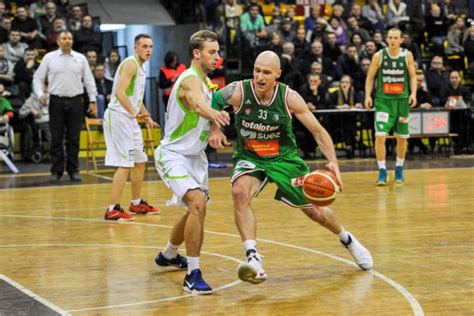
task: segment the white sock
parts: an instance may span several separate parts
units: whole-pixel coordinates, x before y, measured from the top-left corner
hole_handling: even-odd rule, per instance
[[[200,257],[189,257],[188,255],[187,259],[188,265],[188,274],[192,273],[190,272],[196,269],[199,269],[199,263]]]
[[[243,242],[244,246],[244,247],[246,251],[250,250],[251,249],[255,249],[256,251],[256,241],[254,240],[247,240]]]
[[[169,240],[162,253],[165,258],[168,259],[172,259],[177,257],[178,248],[179,246],[172,244]]]
[[[377,160],[377,164],[379,169],[386,169],[386,161],[384,160]]]
[[[114,208],[116,204],[111,204],[113,205],[109,205],[108,210],[108,211],[112,211]]]
[[[398,166],[403,167],[404,163],[405,158],[404,160],[404,158],[399,158],[397,155],[396,162],[396,166],[398,167],[400,167]]]
[[[347,243],[349,240],[349,235],[347,231],[342,227],[342,231],[339,234],[339,238],[343,243]]]
[[[138,198],[140,199],[131,200],[131,203],[134,205],[139,205],[142,199],[143,198]]]

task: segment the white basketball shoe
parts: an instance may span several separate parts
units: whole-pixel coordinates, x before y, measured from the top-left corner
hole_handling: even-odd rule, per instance
[[[347,243],[341,242],[348,250],[352,256],[359,267],[364,270],[368,270],[372,269],[373,265],[373,259],[368,249],[363,246],[351,233],[348,233],[349,239]]]
[[[254,284],[258,284],[266,280],[268,276],[262,266],[262,260],[263,256],[261,256],[255,249],[251,249],[246,252],[247,258],[247,262],[241,262],[238,268],[238,276],[241,281],[249,282]]]

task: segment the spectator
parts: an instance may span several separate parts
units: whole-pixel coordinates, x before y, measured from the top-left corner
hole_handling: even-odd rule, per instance
[[[38,25],[35,19],[28,16],[26,8],[21,6],[16,9],[16,16],[12,22],[12,30],[19,30],[21,37],[21,41],[26,43],[30,46],[37,48],[41,47],[38,29]]]
[[[323,51],[325,52],[325,56],[329,57],[335,65],[337,59],[342,53],[340,46],[337,44],[337,40],[336,33],[332,32],[328,32],[326,35],[326,40],[324,45],[323,46]]]
[[[57,16],[54,21],[53,24],[53,29],[46,34],[46,48],[48,52],[53,50],[57,50],[58,49],[57,38],[58,36],[61,32],[66,30],[65,22],[64,18]]]
[[[278,31],[282,43],[288,42],[292,42],[293,40],[296,36],[296,31],[293,30],[292,26],[292,22],[290,18],[286,17],[282,20],[280,27]]]
[[[413,41],[412,35],[410,33],[405,32],[403,35],[402,39],[403,39],[402,45],[401,47],[405,48],[411,52],[413,54],[414,58],[418,65],[421,65],[421,60],[422,58],[421,51],[417,43]]]
[[[51,144],[51,135],[49,123],[50,120],[49,115],[49,94],[45,93],[46,102],[44,104],[40,104],[37,94],[33,92],[21,107],[19,111],[19,115],[20,119],[25,120],[30,120],[33,122],[33,126],[36,131],[41,134],[42,140],[47,143]],[[32,135],[33,137],[36,135]]]
[[[308,42],[312,43],[316,41],[322,42],[324,39],[325,34],[328,23],[324,18],[319,18],[316,23],[316,26],[312,29],[309,30],[306,34],[306,38]]]
[[[298,91],[305,101],[309,110],[313,112],[317,109],[327,109],[327,100],[326,89],[322,88],[320,78],[318,74],[309,74],[307,77],[307,81]],[[295,135],[298,147],[301,152],[300,154],[303,159],[315,159],[315,153],[316,143],[312,135],[298,120],[294,120],[294,127]],[[322,120],[321,124],[326,124],[326,121]]]
[[[366,41],[363,47],[363,49],[360,55],[360,59],[365,58],[369,59],[369,61],[371,60],[373,56],[377,51],[377,47],[374,41],[372,40],[368,40],[370,41]]]
[[[89,110],[92,115],[96,115],[96,107],[95,103],[97,92],[94,79],[86,59],[82,54],[72,50],[73,38],[71,32],[65,31],[58,36],[58,50],[46,54],[40,66],[34,75],[34,89],[37,93],[41,104],[46,104],[46,99],[43,92],[46,79],[48,80],[48,92],[50,96],[50,126],[52,138],[51,147],[51,156],[52,164],[50,182],[58,183],[64,172],[65,167],[64,160],[64,138],[66,130],[66,169],[71,181],[82,181],[79,172],[79,139],[84,116],[84,107],[82,99],[85,87],[90,98]]]
[[[348,27],[347,34],[348,38],[351,38],[354,33],[358,33],[362,38],[364,42],[370,39],[371,39],[370,35],[367,29],[363,28],[359,26],[359,23],[356,17],[351,16],[347,19]]]
[[[113,85],[113,81],[105,78],[105,68],[103,64],[96,64],[93,72],[96,86],[97,88],[97,118],[103,118],[105,110],[107,107],[107,105],[110,101],[112,90]]]
[[[339,18],[341,26],[344,30],[345,31],[347,31],[348,27],[345,21],[344,14],[344,7],[340,4],[337,3],[333,5],[332,17],[333,16]]]
[[[270,20],[270,24],[273,25],[281,25],[281,23],[284,17],[281,15],[281,11],[279,6],[274,6],[274,7],[272,11],[272,15]]]
[[[83,15],[81,7],[79,5],[75,5],[73,6],[72,7],[71,14],[67,22],[67,30],[74,32],[78,30],[80,30],[82,21],[82,15]]]
[[[310,7],[310,14],[309,16],[305,18],[304,27],[304,29],[306,32],[314,28],[318,19],[320,16],[320,14],[321,8],[319,4],[315,4]]]
[[[293,89],[298,89],[305,81],[300,71],[301,67],[301,63],[295,56],[295,50],[293,42],[287,42],[282,45],[281,66],[282,72],[280,77],[280,81],[288,85]]]
[[[46,14],[45,5],[46,7],[47,0],[38,0],[30,5],[28,12],[29,17],[33,19],[37,19],[39,17],[44,14]]]
[[[366,18],[371,24],[371,29],[374,30],[378,30],[383,31],[384,29],[384,21],[385,19],[382,13],[382,12],[381,8],[378,2],[378,0],[366,0],[366,4],[363,6],[362,11],[362,16]]]
[[[447,45],[445,48],[445,54],[458,54],[464,57],[463,37],[466,30],[464,17],[459,16],[455,20],[454,24],[450,26],[447,36]]]
[[[64,19],[68,19],[71,13],[71,6],[69,2],[69,0],[59,0],[57,3],[57,7],[56,7],[58,15],[63,17]]]
[[[386,17],[387,25],[390,27],[397,27],[403,31],[406,30],[406,26],[409,22],[409,17],[407,13],[407,5],[399,0],[390,0],[387,9]]]
[[[20,42],[21,34],[20,36],[20,31],[16,30],[12,30],[9,35],[9,41],[1,45],[4,47],[5,55],[5,56],[12,64],[16,64],[16,62],[22,59],[25,51],[28,47],[28,45]]]
[[[87,50],[85,55],[91,70],[93,72],[96,65],[98,61],[98,56],[96,51],[91,49],[92,50]]]
[[[341,79],[343,75],[349,75],[351,78],[355,76],[357,72],[359,72],[360,68],[359,63],[359,59],[356,45],[350,44],[347,48],[346,53],[340,56],[336,62],[335,73],[335,80]]]
[[[110,80],[113,80],[116,71],[121,61],[121,59],[119,53],[117,49],[111,49],[106,59],[104,64],[105,68],[105,77]]]
[[[4,88],[0,83],[0,114],[1,118],[0,123],[7,124],[9,123],[10,119],[12,119],[14,115],[13,109],[11,104],[7,99],[2,96],[3,91],[4,93]]]
[[[227,0],[225,6],[225,25],[230,29],[237,29],[239,25],[240,15],[241,17],[242,11],[241,6],[237,4],[236,5],[235,0]]]
[[[15,82],[18,86],[20,96],[25,99],[29,97],[32,89],[33,76],[35,72],[38,68],[39,64],[36,60],[36,53],[34,49],[29,48],[25,50],[23,58],[17,62],[13,69],[15,76]]]
[[[81,28],[73,33],[74,35],[74,50],[84,54],[87,50],[94,50],[98,53],[102,53],[102,42],[101,33],[94,30],[92,16],[88,15],[84,15],[82,18]]]
[[[327,90],[332,82],[333,78],[324,74],[323,73],[323,68],[322,64],[316,61],[315,60],[312,64],[311,62],[310,74],[317,74],[319,77],[321,81],[321,86],[325,89]]]
[[[163,89],[163,102],[166,110],[169,98],[173,87],[175,82],[181,73],[186,70],[186,65],[179,63],[179,56],[173,51],[168,51],[164,58],[164,66],[160,68],[159,80],[158,84],[161,89]]]
[[[329,57],[324,56],[323,51],[323,46],[321,42],[315,41],[311,45],[311,52],[303,57],[302,61],[303,67],[302,73],[305,74],[309,73],[310,69],[310,65],[315,61],[319,62],[323,67],[323,73],[329,76],[334,77],[334,67],[332,61]]]
[[[9,37],[9,34],[11,30],[12,20],[10,17],[4,17],[1,22],[0,31],[0,44],[2,44],[8,41]]]
[[[429,70],[426,73],[426,80],[428,88],[432,96],[433,106],[437,107],[439,106],[443,106],[444,104],[440,102],[440,92],[443,86],[449,85],[449,74],[445,69],[443,63],[443,58],[440,56],[434,56],[431,61]]]
[[[441,106],[444,106],[449,109],[463,109],[470,108],[472,99],[472,95],[468,88],[461,85],[461,77],[459,71],[451,71],[449,78],[449,84],[444,86],[440,94],[441,102]],[[454,139],[454,153],[458,154],[462,153],[463,149],[470,145],[470,133],[468,133],[471,116],[470,111],[451,111],[450,116],[450,132],[457,133],[459,136]]]
[[[290,5],[286,7],[288,8],[287,9],[285,14],[285,18],[289,19],[291,23],[291,27],[290,29],[295,33],[296,31],[300,26],[298,22],[294,20],[295,15],[296,15],[295,7],[294,5]]]
[[[240,18],[240,26],[241,30],[245,37],[249,42],[251,47],[256,48],[259,44],[259,39],[266,39],[268,35],[265,29],[265,24],[263,16],[259,14],[259,5],[255,4],[251,4],[248,12],[244,13]]]
[[[350,14],[349,12],[349,17],[352,17],[356,18],[358,26],[366,30],[373,30],[371,22],[365,17],[362,14],[362,10],[360,5],[356,3],[353,3],[351,7]]]
[[[39,26],[39,31],[43,38],[46,39],[48,33],[52,31],[54,26],[54,22],[57,17],[59,17],[56,12],[56,5],[52,2],[47,2],[45,5],[46,14],[41,15],[37,18]]]
[[[362,57],[361,55],[360,60],[360,68],[358,72],[354,75],[354,87],[355,91],[361,95],[365,98],[365,83],[367,76],[368,70],[370,66],[371,59],[366,56]]]
[[[432,102],[431,95],[426,84],[425,78],[423,72],[420,70],[416,73],[417,91],[416,95],[417,103],[414,108],[427,109],[432,108]],[[408,149],[411,155],[414,151],[414,147],[419,147],[420,151],[427,155],[429,152],[427,146],[423,144],[422,140],[418,138],[412,138],[408,140]],[[430,138],[430,143],[433,152],[435,144],[436,139]]]
[[[340,24],[340,19],[334,16],[330,18],[328,27],[326,28],[326,32],[329,33],[333,33],[336,37],[336,45],[345,50],[345,46],[349,43],[348,42],[345,31],[344,30]]]
[[[377,51],[387,47],[387,44],[385,43],[383,35],[381,31],[375,31],[373,35],[373,39],[377,47]]]
[[[434,44],[434,52],[437,54],[442,55],[444,52],[443,42],[447,39],[446,38],[448,27],[447,19],[441,15],[441,10],[439,6],[434,3],[431,7],[430,14],[426,18],[426,30],[428,34],[428,41]]]
[[[301,53],[309,50],[309,44],[306,39],[305,34],[306,36],[305,31],[303,28],[299,28],[296,33],[296,35],[294,39],[293,38],[293,42],[295,49],[295,56],[300,57]]]
[[[7,16],[8,16],[8,12],[6,6],[4,2],[0,2],[0,20]]]
[[[339,89],[330,95],[331,103],[336,105],[337,108],[343,110],[348,110],[352,108],[362,108],[362,98],[355,91],[354,87],[352,85],[352,79],[348,75],[344,75],[341,77]],[[336,129],[342,136],[345,145],[345,149],[348,160],[349,159],[353,158],[356,139],[356,115],[353,113],[341,113],[339,118],[340,124]]]
[[[0,45],[0,84],[4,86],[8,91],[10,87],[14,82],[14,78],[13,65],[6,57],[5,59],[5,54],[4,47]]]
[[[364,42],[360,34],[358,33],[353,33],[350,39],[350,44],[356,46],[358,56],[359,55],[362,53],[362,52],[364,48]]]
[[[275,32],[270,34],[270,45],[263,50],[270,50],[274,52],[279,56],[281,56],[283,48],[282,47],[282,41],[279,32]]]
[[[464,51],[467,58],[468,62],[469,71],[473,73],[474,73],[474,25],[473,25],[469,27],[466,38],[464,41]]]

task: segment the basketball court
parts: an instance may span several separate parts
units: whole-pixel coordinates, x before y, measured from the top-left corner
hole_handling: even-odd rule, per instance
[[[162,208],[161,215],[138,217],[134,223],[119,223],[104,221],[103,217],[110,193],[112,172],[104,171],[98,174],[81,174],[84,180],[81,185],[73,185],[64,178],[59,186],[49,186],[47,173],[11,175],[5,168],[1,169],[0,212],[0,315],[6,314],[139,315],[159,314],[186,315],[288,315],[474,315],[474,210],[472,157],[430,157],[408,161],[405,185],[374,186],[377,173],[373,160],[341,161],[345,189],[332,206],[343,225],[372,252],[375,268],[369,272],[360,270],[335,236],[310,220],[300,211],[273,200],[275,186],[269,185],[253,203],[258,223],[258,244],[269,279],[260,285],[240,282],[236,272],[239,261],[244,258],[243,246],[234,223],[231,190],[227,176],[231,169],[211,170],[210,188],[212,203],[208,208],[201,265],[206,281],[216,290],[209,296],[191,296],[181,290],[185,271],[164,270],[155,265],[154,258],[166,243],[172,226],[183,210],[165,207],[165,201],[172,196],[150,165],[144,186],[144,197],[152,204]],[[311,163],[311,170],[323,167],[323,162]],[[131,190],[128,184],[122,200],[126,202]]]

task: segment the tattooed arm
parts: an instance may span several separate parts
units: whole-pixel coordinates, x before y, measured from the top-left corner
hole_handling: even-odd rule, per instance
[[[223,88],[217,91],[213,96],[212,107],[217,110],[221,110],[230,106],[235,110],[240,106],[242,96],[240,86],[241,82],[237,81],[229,84]]]

